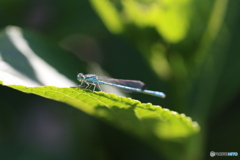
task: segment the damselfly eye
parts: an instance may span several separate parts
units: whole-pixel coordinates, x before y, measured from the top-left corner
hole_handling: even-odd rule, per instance
[[[77,80],[79,80],[80,81],[85,79],[85,76],[81,73],[80,72],[77,76]]]

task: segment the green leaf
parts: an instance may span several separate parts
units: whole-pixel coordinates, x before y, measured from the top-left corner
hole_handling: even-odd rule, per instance
[[[131,1],[124,1],[124,0],[114,3],[109,0],[91,0],[92,5],[103,21],[109,30],[114,33],[120,33],[124,31],[122,28],[126,27],[130,24],[133,24],[140,28],[154,27],[163,38],[167,41],[172,43],[176,43],[182,40],[186,37],[189,26],[190,15],[191,11],[190,6],[191,0],[172,1],[168,0],[163,1],[161,0],[141,1],[143,0]]]
[[[118,34],[116,33],[121,33],[123,30],[123,26],[122,22],[121,17],[118,12],[117,10],[110,1],[106,0],[91,0],[91,4],[92,3],[94,8],[98,13],[100,17],[101,17],[104,22],[104,23],[108,29],[112,32]]]
[[[129,98],[121,97],[115,95],[102,92],[96,92],[88,91],[78,88],[60,88],[52,86],[27,87],[20,85],[4,85],[13,88],[26,93],[30,93],[38,95],[47,98],[66,103],[79,109],[91,115],[99,118],[113,125],[130,133],[138,136],[148,141],[150,140],[152,144],[158,143],[159,139],[165,139],[175,141],[185,137],[187,137],[199,131],[199,127],[197,123],[192,121],[191,118],[187,117],[183,114],[179,114],[176,112],[165,109],[160,106],[155,106],[150,103],[145,104],[138,101]]]

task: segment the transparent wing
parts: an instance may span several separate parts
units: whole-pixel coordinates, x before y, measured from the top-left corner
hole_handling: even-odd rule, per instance
[[[99,76],[97,77],[99,81],[102,81],[115,84],[126,86],[134,88],[137,88],[142,90],[146,89],[146,85],[143,82],[135,80],[131,80],[117,79],[107,77],[101,76]],[[123,90],[126,92],[134,92],[126,89],[125,89],[120,89]]]

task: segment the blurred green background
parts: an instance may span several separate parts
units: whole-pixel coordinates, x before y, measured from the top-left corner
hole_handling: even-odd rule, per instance
[[[19,26],[31,35],[32,45],[41,48],[38,44],[39,39],[59,51],[74,55],[79,65],[70,61],[65,62],[61,72],[77,83],[76,76],[78,72],[89,73],[102,71],[115,78],[140,80],[146,83],[149,89],[166,92],[167,98],[163,100],[158,98],[139,94],[132,94],[131,97],[145,103],[149,102],[188,115],[200,124],[202,130],[188,145],[186,155],[189,159],[211,159],[209,151],[224,152],[240,152],[240,129],[238,123],[240,119],[240,103],[239,99],[240,93],[240,44],[240,2],[233,0],[146,0],[92,0],[86,1],[74,0],[68,1],[58,0],[11,0],[7,1],[0,1],[0,26],[2,31],[9,25]],[[80,111],[61,103],[49,100],[33,95],[29,95],[1,86],[0,129],[0,159],[7,160],[54,159],[104,159],[108,160],[145,159],[172,159],[163,156],[138,139],[91,117]],[[54,61],[65,61],[64,57],[50,51],[54,67]],[[71,73],[64,71],[69,65],[73,69]],[[166,150],[171,153],[172,149],[166,146]]]

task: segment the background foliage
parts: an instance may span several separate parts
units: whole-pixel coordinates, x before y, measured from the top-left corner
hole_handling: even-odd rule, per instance
[[[32,47],[45,54],[40,58],[47,59],[63,74],[76,83],[76,72],[91,73],[107,73],[113,77],[125,79],[138,79],[148,83],[148,88],[165,92],[168,98],[164,100],[144,95],[134,94],[130,96],[143,102],[150,102],[190,116],[200,124],[201,132],[180,146],[164,146],[165,151],[175,156],[163,156],[135,137],[122,132],[83,113],[63,104],[32,95],[27,95],[5,87],[1,87],[1,112],[0,153],[3,159],[51,159],[173,159],[179,157],[191,159],[208,159],[210,151],[239,151],[240,145],[238,136],[240,131],[236,125],[239,121],[239,102],[238,98],[240,86],[239,62],[239,43],[240,39],[239,2],[232,0],[217,0],[213,1],[183,0],[179,1],[169,0],[101,0],[80,1],[76,0],[67,1],[11,0],[0,2],[0,12],[2,36],[8,25],[20,26],[26,32],[25,37]],[[3,47],[8,48],[8,53],[12,51],[10,46],[6,47],[5,41],[1,41],[0,54],[4,52]],[[21,59],[16,57],[18,64],[14,67],[21,71]],[[186,153],[171,152],[184,146]],[[67,54],[71,57],[73,52],[77,56],[74,58],[66,58]],[[65,56],[61,56],[60,52],[64,52]],[[71,67],[72,72],[68,72]]]

